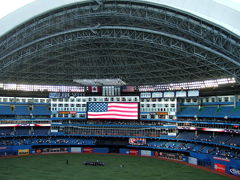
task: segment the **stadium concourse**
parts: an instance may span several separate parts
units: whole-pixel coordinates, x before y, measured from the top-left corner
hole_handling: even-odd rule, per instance
[[[37,0],[1,19],[0,21],[0,156],[21,155],[54,152],[80,152],[113,153],[170,158],[196,165],[208,167],[219,172],[240,176],[240,76],[240,26],[239,22],[240,12],[216,0],[190,1],[170,0],[86,0]]]

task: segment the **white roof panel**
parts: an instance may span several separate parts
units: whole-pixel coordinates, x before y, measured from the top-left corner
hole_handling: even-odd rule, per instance
[[[138,1],[150,2],[167,6],[187,12],[195,15],[205,19],[221,26],[227,29],[240,36],[240,25],[239,21],[240,17],[240,12],[237,8],[233,8],[235,4],[230,4],[232,5],[227,7],[226,0],[200,0],[202,1],[196,0],[140,0]],[[59,7],[78,2],[83,2],[87,0],[37,0],[31,3],[0,19],[0,36],[6,33],[13,28],[21,24],[30,19],[43,13]]]

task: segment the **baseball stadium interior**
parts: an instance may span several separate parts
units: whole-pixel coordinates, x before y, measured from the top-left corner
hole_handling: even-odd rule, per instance
[[[193,14],[187,11],[153,1],[131,0],[86,0],[71,1],[34,14],[13,25],[8,29],[3,29],[0,33],[0,156],[5,156],[62,152],[114,153],[168,158],[210,168],[220,172],[240,176],[240,37],[238,33],[218,23]],[[25,7],[26,12],[30,9],[30,5]]]

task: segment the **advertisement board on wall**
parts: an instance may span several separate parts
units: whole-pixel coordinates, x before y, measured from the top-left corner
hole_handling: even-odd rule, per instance
[[[82,152],[82,148],[80,147],[71,147],[71,152],[73,153]]]
[[[229,173],[236,176],[240,176],[240,169],[235,168],[231,167],[229,169]]]
[[[135,149],[130,149],[129,151],[129,155],[138,155],[139,154],[139,150]]]
[[[140,151],[141,155],[142,156],[151,156],[151,151],[149,150],[142,150]]]
[[[77,114],[77,112],[75,111],[60,111],[57,113],[62,114]]]
[[[195,165],[198,165],[198,161],[197,158],[189,157],[188,158],[188,163]]]
[[[18,155],[28,155],[30,152],[30,150],[28,149],[19,149],[18,151]]]
[[[226,166],[222,164],[216,163],[214,165],[214,169],[219,172],[225,173],[226,171]]]
[[[217,157],[215,156],[212,158],[216,160],[223,161],[230,162],[230,159],[221,157]]]
[[[85,152],[89,153],[93,152],[93,148],[91,147],[84,147],[83,152]]]

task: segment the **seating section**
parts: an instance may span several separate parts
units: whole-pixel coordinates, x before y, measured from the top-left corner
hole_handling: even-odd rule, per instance
[[[208,153],[212,153],[214,151],[214,147],[209,146],[205,146],[201,148],[203,149],[200,150],[200,152],[208,154]]]
[[[45,127],[36,127],[32,130],[34,131],[31,131],[31,134],[34,135],[49,135],[50,133],[50,129]]]
[[[50,133],[50,128],[48,127],[35,127],[32,129],[29,127],[16,127],[15,130],[13,128],[9,128],[4,127],[0,128],[0,136],[7,136],[16,135],[14,136],[19,135],[49,135]]]
[[[16,108],[15,109],[14,113],[17,115],[30,115],[29,107],[25,105],[18,105],[14,107]]]
[[[17,127],[14,133],[14,135],[30,135],[30,128],[28,127],[19,127],[18,129]]]
[[[222,107],[218,108],[216,113],[215,116],[216,118],[220,118],[223,117],[228,116],[228,117],[232,114],[234,107],[230,106],[228,107]]]
[[[225,118],[226,116],[229,118],[240,118],[240,108],[235,108],[232,106],[224,106],[220,107],[214,106],[205,106],[200,108],[197,106],[184,106],[186,107],[182,107],[180,111],[177,114],[178,117],[195,117],[197,116],[199,118]]]
[[[14,113],[11,109],[10,105],[0,105],[0,115],[14,115]]]
[[[184,107],[181,109],[182,110],[178,112],[177,116],[180,117],[193,117],[198,114],[199,110],[199,108],[198,107],[194,107],[188,106],[190,107]]]
[[[18,116],[18,119],[21,116],[28,116],[30,117],[31,115],[36,116],[49,116],[50,118],[51,112],[48,104],[46,105],[34,105],[33,109],[31,110],[29,105],[20,104],[16,104],[11,107],[11,105],[0,105],[0,115],[10,116],[10,115],[14,117],[14,116]]]
[[[43,106],[37,105],[33,107],[32,114],[35,115],[51,115],[51,113],[48,106],[44,105],[46,106],[41,105]]]
[[[226,144],[233,145],[240,145],[240,136],[234,136],[226,142]]]
[[[3,127],[1,128],[0,129],[0,136],[4,136],[11,135],[12,131],[13,133],[13,128]]]
[[[55,137],[37,138],[29,137],[25,137],[22,139],[15,138],[13,139],[4,139],[1,141],[0,142],[0,146],[3,145],[41,145],[50,145],[48,144],[55,145],[95,145],[96,140],[95,139],[87,138],[71,137],[73,138]]]
[[[192,131],[184,131],[180,133],[179,133],[177,137],[175,138],[180,139],[194,139],[195,137],[195,133]]]
[[[232,134],[228,133],[215,133],[215,135],[214,136],[212,132],[198,132],[198,135],[195,136],[194,132],[190,131],[181,131],[176,138],[178,139],[185,140],[183,139],[190,140],[195,140],[205,142],[213,142],[219,144],[226,144],[236,146],[240,145],[240,136],[238,135],[233,136]]]
[[[217,107],[204,107],[200,109],[198,114],[196,115],[199,117],[215,117],[217,111]]]
[[[199,135],[194,138],[194,139],[202,141],[212,141],[213,135],[211,132],[201,132],[198,134]]]
[[[239,150],[236,150],[223,147],[220,148],[215,146],[199,144],[197,143],[191,143],[179,142],[171,141],[173,142],[163,141],[157,141],[152,140],[147,143],[149,147],[161,148],[174,149],[182,150],[186,150],[194,152],[198,152],[202,153],[209,154],[226,158],[231,158],[240,159],[240,154]]]
[[[240,107],[235,107],[237,108],[234,108],[229,116],[229,118],[240,118]]]
[[[223,144],[228,141],[231,137],[231,135],[230,134],[226,134],[218,133],[220,134],[216,134],[214,138],[213,137],[212,141],[218,143]]]

